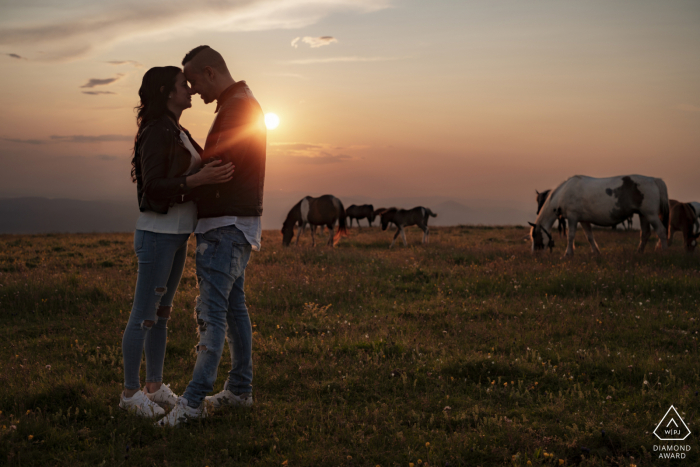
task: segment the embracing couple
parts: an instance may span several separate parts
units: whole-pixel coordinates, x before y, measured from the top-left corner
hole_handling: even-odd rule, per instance
[[[132,167],[132,179],[136,184],[141,214],[136,223],[134,246],[139,266],[133,306],[122,340],[125,383],[119,406],[142,416],[161,417],[158,426],[174,426],[188,419],[206,417],[208,408],[229,405],[252,406],[252,329],[245,302],[244,287],[245,269],[252,250],[260,250],[261,220],[266,151],[266,131],[261,107],[244,81],[234,81],[222,56],[208,46],[200,46],[189,52],[182,61],[183,69],[171,66],[152,68],[145,73],[139,93],[140,101]],[[191,233],[196,233],[196,272],[200,295],[196,299],[195,311],[199,340],[196,346],[197,358],[192,377],[182,396],[176,396],[162,379],[167,337],[167,324],[186,260],[188,239]],[[206,104],[216,101],[216,113],[203,150],[179,123],[182,112],[191,106],[191,94],[199,94]],[[210,397],[226,338],[231,356],[231,369],[222,391]],[[147,383],[142,391],[139,377],[140,363],[145,349]]]

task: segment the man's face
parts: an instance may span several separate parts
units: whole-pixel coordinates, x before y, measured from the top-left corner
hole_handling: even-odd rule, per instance
[[[207,69],[200,73],[195,72],[189,65],[191,63],[187,63],[183,69],[184,74],[191,87],[192,93],[199,94],[205,104],[209,104],[215,100],[217,96],[215,95],[213,82],[207,74]]]

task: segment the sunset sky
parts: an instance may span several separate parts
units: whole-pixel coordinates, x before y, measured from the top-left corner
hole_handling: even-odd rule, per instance
[[[606,176],[636,173],[664,178],[671,197],[687,201],[700,200],[700,1],[425,1],[389,0],[172,1],[4,0],[0,5],[1,112],[0,197],[39,196],[91,199],[136,199],[129,175],[138,87],[149,66],[179,65],[187,50],[206,43],[223,54],[235,80],[246,80],[265,111],[279,115],[280,127],[269,132],[266,191],[377,197],[440,196],[533,203],[534,188],[546,189],[575,174]],[[215,113],[196,96],[181,121],[202,144]]]

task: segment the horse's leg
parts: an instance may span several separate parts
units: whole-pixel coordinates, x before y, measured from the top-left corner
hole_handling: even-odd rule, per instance
[[[335,224],[333,224],[329,226],[329,236],[328,245],[332,247],[334,247],[333,240],[334,234]]]
[[[656,233],[659,239],[655,248],[658,249],[666,249],[668,246],[666,229],[665,229],[661,220],[657,216],[653,216],[650,222]]]
[[[315,247],[315,235],[316,227],[315,225],[311,225],[311,231],[312,243],[312,247]]]
[[[581,222],[581,225],[588,240],[591,246],[592,253],[599,255],[601,254],[593,236],[591,225],[589,222]]]
[[[669,223],[669,226],[667,239],[667,243],[670,247],[672,244],[673,238],[675,234],[676,230],[677,229],[674,229],[673,225]]]
[[[405,234],[405,229],[404,231],[403,227],[399,226],[400,231],[401,229],[401,234],[404,246],[407,246],[407,242]]]
[[[573,256],[574,252],[574,243],[575,237],[578,221],[575,219],[569,219],[568,233],[567,242],[567,248],[565,254],[568,257]]]
[[[298,231],[298,234],[296,240],[295,245],[298,245],[299,240],[305,229],[306,225],[306,223],[302,223]]]
[[[397,227],[397,230],[393,238],[393,240],[390,246],[390,248],[393,248],[394,245],[397,237],[398,237],[401,232],[401,228],[399,227]]]
[[[428,243],[427,242],[427,226],[418,224],[418,226],[423,232],[422,244]]]
[[[640,220],[640,243],[637,251],[640,253],[644,251],[647,242],[651,234],[650,224],[645,216],[641,215],[639,216]]]

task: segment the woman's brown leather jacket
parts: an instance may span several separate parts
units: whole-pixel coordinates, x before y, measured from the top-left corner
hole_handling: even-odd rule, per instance
[[[163,214],[168,212],[169,207],[177,203],[188,201],[192,189],[186,186],[185,173],[190,166],[191,154],[180,138],[180,130],[170,118],[164,116],[149,123],[141,129],[136,139],[135,146],[136,159],[135,170],[137,185],[137,194],[140,211],[152,211]],[[187,130],[183,129],[193,146],[201,155],[202,149],[193,139]]]

